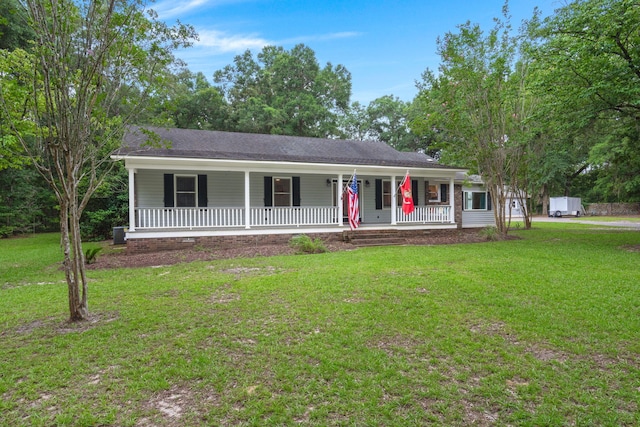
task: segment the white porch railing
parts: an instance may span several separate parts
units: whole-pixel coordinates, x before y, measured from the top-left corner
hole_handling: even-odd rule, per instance
[[[208,207],[204,208],[136,208],[136,228],[154,229],[175,228],[203,228],[226,227],[241,227],[245,226],[244,208],[219,208]],[[250,226],[294,226],[327,225],[338,224],[338,207],[263,207],[250,209]]]
[[[245,227],[244,207],[225,207],[219,208],[207,207],[205,208],[136,208],[136,228],[149,229],[188,228],[186,229],[203,228]],[[250,209],[250,226],[305,226],[338,225],[338,207],[257,207]],[[451,223],[451,206],[416,206],[414,212],[406,216],[399,207],[397,211],[397,222],[406,224],[415,223]]]
[[[396,218],[398,223],[451,223],[451,206],[416,206],[414,210],[411,214],[407,215],[402,211],[402,208],[397,208],[397,214]]]
[[[292,226],[327,225],[338,224],[338,207],[260,207],[260,208],[250,208],[250,220],[251,226]]]
[[[141,228],[195,228],[218,227],[235,227],[244,226],[244,208],[208,208],[136,208],[136,227]]]

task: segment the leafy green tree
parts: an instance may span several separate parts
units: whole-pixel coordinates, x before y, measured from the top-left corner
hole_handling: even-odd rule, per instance
[[[121,226],[128,224],[129,219],[128,214],[129,210],[128,189],[128,172],[121,161],[114,165],[114,169],[105,179],[102,184],[98,187],[92,196],[85,209],[81,218],[81,230],[83,239],[100,240],[107,239],[111,236],[114,227]]]
[[[640,196],[640,184],[637,172],[640,156],[637,127],[640,117],[640,34],[637,27],[640,20],[640,6],[637,1],[621,0],[586,0],[569,3],[541,23],[534,22],[532,34],[537,37],[532,53],[540,70],[539,94],[547,99],[540,112],[551,126],[550,131],[570,155],[565,172],[559,174],[563,192],[568,194],[575,180],[588,181],[599,190],[588,193],[591,201],[620,200],[637,200]],[[589,179],[585,180],[584,175],[594,175]]]
[[[22,119],[26,112],[28,106],[26,102],[29,89],[29,70],[31,70],[32,56],[22,49],[8,50],[0,49],[0,171],[10,168],[15,169],[21,168],[28,163],[28,158],[24,155],[18,136],[12,131],[15,129],[25,136],[32,135],[35,129],[35,124],[31,121]]]
[[[171,114],[175,124],[179,128],[183,128],[213,130],[227,130],[228,122],[228,106],[221,92],[210,84],[202,73],[198,73],[194,74],[188,71],[184,71],[179,79],[180,83],[178,86],[181,90],[176,99]]]
[[[28,25],[26,11],[22,4],[17,0],[3,0],[0,4],[0,49],[8,50],[10,51],[19,48],[23,49],[28,48],[30,42],[36,38],[32,28]]]
[[[374,100],[367,106],[367,114],[372,138],[385,142],[389,145],[401,151],[405,150],[411,146],[414,138],[408,124],[408,114],[409,104],[391,95],[387,95]]]
[[[508,193],[526,187],[529,183],[523,182],[527,136],[526,120],[531,113],[526,94],[525,85],[528,70],[526,62],[516,62],[519,44],[517,39],[511,35],[511,28],[508,22],[508,11],[505,4],[504,13],[506,23],[496,18],[494,28],[485,34],[478,25],[468,23],[458,26],[458,33],[448,33],[437,41],[441,62],[438,76],[428,69],[424,74],[418,102],[424,109],[419,119],[412,122],[416,127],[439,130],[441,145],[442,161],[467,167],[481,175],[491,192],[497,229],[505,235],[508,231],[508,212],[505,208]],[[526,218],[530,218],[530,213],[526,212]]]
[[[364,141],[365,140],[370,139],[369,131],[370,127],[366,108],[360,102],[356,101],[351,104],[349,108],[342,113],[338,115],[337,120],[339,130],[341,138],[360,140]]]
[[[322,69],[317,62],[314,51],[305,45],[298,44],[288,52],[281,47],[265,46],[255,59],[250,51],[235,57],[233,65],[228,65],[214,74],[214,79],[229,105],[229,129],[246,132],[321,137],[335,136],[340,134],[337,123],[337,116],[348,108],[351,91],[351,75],[342,64],[335,67],[329,63]]]
[[[8,237],[15,234],[51,230],[59,228],[56,220],[57,214],[55,210],[55,196],[47,184],[34,168],[26,167],[21,169],[7,169],[0,171],[0,213],[0,237]]]
[[[89,315],[87,299],[88,291],[80,226],[80,218],[91,197],[111,169],[110,154],[119,145],[125,128],[142,108],[144,100],[166,81],[166,69],[175,62],[172,52],[179,47],[188,45],[195,34],[191,28],[180,24],[171,28],[157,20],[154,12],[145,10],[145,0],[25,0],[28,21],[36,36],[32,55],[17,49],[6,59],[13,64],[11,78],[1,75],[0,100],[5,117],[11,117],[10,126],[13,137],[17,138],[35,166],[54,191],[60,214],[61,244],[64,256],[64,269],[67,283],[70,321],[86,320]],[[121,103],[128,103],[129,116],[119,115]],[[17,77],[27,84],[6,84]],[[29,122],[30,128],[28,134],[18,126]],[[125,91],[131,87],[136,91]]]

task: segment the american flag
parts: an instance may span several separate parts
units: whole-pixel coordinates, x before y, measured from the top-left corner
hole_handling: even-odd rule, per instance
[[[357,178],[355,172],[352,178],[351,183],[348,187],[348,214],[349,224],[352,230],[357,228],[359,224],[359,208],[358,193]]]

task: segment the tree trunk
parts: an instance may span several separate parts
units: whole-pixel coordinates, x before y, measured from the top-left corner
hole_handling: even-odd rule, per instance
[[[68,289],[68,294],[69,310],[70,316],[69,320],[73,322],[87,320],[89,316],[87,302],[87,287],[85,271],[84,258],[80,234],[79,217],[77,214],[77,202],[66,199],[60,206],[61,234],[61,243],[64,255],[64,259],[63,263]]]
[[[542,188],[541,198],[542,202],[542,215],[548,215],[549,211],[548,210],[548,204],[549,200],[548,193],[548,188],[547,184],[544,184]]]

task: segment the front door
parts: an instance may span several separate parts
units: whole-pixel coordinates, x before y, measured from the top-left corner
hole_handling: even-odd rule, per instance
[[[341,196],[342,194],[343,219],[343,223],[348,223],[348,209],[349,207],[347,187],[348,182],[343,180],[340,190],[337,189],[337,180],[332,180],[332,206],[336,206],[337,196],[337,191],[342,191]],[[360,214],[360,218],[362,218],[362,195],[361,188],[362,184],[360,180],[357,181],[358,191],[358,206]]]

